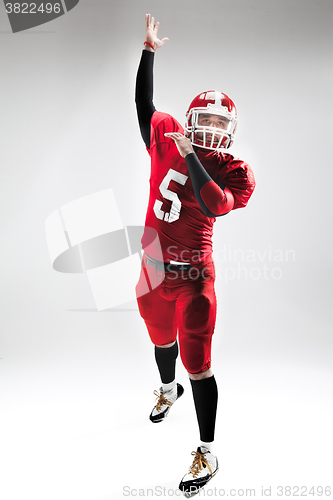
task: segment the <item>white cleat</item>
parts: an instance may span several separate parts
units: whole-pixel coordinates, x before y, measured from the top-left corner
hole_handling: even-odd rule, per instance
[[[157,397],[157,401],[151,413],[149,418],[153,423],[157,423],[163,421],[167,416],[169,412],[171,407],[177,399],[181,397],[184,392],[183,387],[177,383],[174,389],[163,393],[163,389],[160,387],[160,392],[154,391],[154,393]]]
[[[196,452],[193,451],[194,459],[192,464],[187,474],[182,479],[179,485],[179,488],[184,494],[188,498],[196,494],[214,477],[218,470],[218,462],[217,457],[212,454],[207,448],[202,446],[203,447],[198,447]]]

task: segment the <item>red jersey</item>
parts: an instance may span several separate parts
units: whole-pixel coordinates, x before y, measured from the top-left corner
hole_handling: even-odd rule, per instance
[[[200,262],[211,256],[213,227],[216,218],[204,215],[195,196],[185,159],[181,157],[173,140],[163,135],[167,132],[177,132],[184,133],[183,127],[171,115],[155,111],[151,119],[151,134],[149,154],[151,158],[150,192],[145,227],[152,228],[157,231],[162,251],[164,262],[176,261],[181,262],[187,261]],[[249,166],[244,162],[226,153],[199,149],[196,153],[198,158],[211,178],[218,184],[227,185],[234,197],[234,209],[246,206],[255,186],[254,176]],[[160,261],[160,251],[154,252],[154,247],[150,244],[148,255]],[[149,231],[145,231],[142,240],[143,248],[148,247]]]

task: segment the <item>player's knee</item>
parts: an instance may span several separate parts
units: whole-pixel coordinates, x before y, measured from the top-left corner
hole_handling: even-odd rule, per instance
[[[184,325],[186,330],[197,331],[205,329],[211,318],[213,305],[211,301],[206,295],[200,295],[193,298],[191,302],[187,304],[186,308],[184,312]]]
[[[184,367],[188,373],[190,377],[195,380],[198,380],[209,377],[211,372],[210,367],[210,354],[208,359],[203,351],[200,356],[199,352],[197,356],[190,355],[188,356],[182,356],[182,360]]]
[[[207,368],[207,366],[205,366],[201,372],[193,373],[188,371],[189,378],[193,380],[202,380],[206,378],[210,378],[213,374],[212,370],[211,368]]]

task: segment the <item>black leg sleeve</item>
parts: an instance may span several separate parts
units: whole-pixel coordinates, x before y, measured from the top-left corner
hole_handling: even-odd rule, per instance
[[[171,382],[175,379],[175,369],[176,361],[178,354],[178,345],[177,340],[174,345],[168,348],[164,348],[155,346],[155,357],[156,361],[159,371],[162,383],[167,384]]]
[[[153,75],[154,53],[149,51],[143,50],[137,74],[135,97],[139,124],[142,137],[148,149],[150,148],[150,123],[152,115],[155,111],[155,107],[153,103]]]
[[[199,428],[201,440],[208,443],[214,441],[215,424],[216,418],[218,395],[217,385],[214,376],[199,380],[194,380],[190,379]]]

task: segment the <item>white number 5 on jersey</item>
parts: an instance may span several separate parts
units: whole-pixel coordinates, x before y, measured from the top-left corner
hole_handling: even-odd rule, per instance
[[[172,201],[170,212],[165,213],[165,212],[161,210],[162,202],[156,199],[153,209],[155,214],[157,218],[165,221],[171,223],[179,219],[181,207],[181,202],[177,194],[169,190],[168,187],[171,180],[175,181],[182,185],[186,183],[188,176],[182,174],[170,168],[168,172],[160,184],[159,189],[163,197],[168,200]]]

